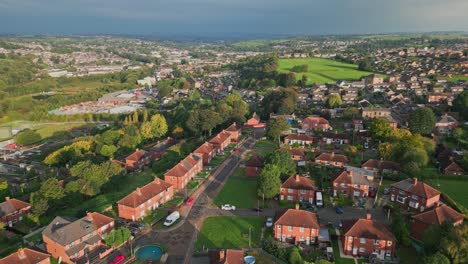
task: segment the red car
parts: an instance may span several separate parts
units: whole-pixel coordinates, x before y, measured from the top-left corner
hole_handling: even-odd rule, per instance
[[[189,206],[193,204],[194,200],[194,198],[193,197],[189,197],[186,201],[186,205],[187,205]]]
[[[240,148],[236,148],[235,147],[234,152],[239,152],[240,150]]]
[[[126,258],[124,255],[120,254],[116,256],[113,261],[110,261],[109,264],[119,264],[123,262]]]

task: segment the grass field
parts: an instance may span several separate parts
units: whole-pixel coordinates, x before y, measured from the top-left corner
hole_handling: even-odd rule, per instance
[[[242,176],[240,177],[231,176],[228,180],[225,185],[221,191],[215,199],[215,204],[219,206],[226,204],[230,204],[234,205],[238,208],[252,208],[257,206],[257,199],[258,201],[257,192],[257,181],[254,179],[250,179]]]
[[[429,184],[433,187],[445,193],[453,199],[453,200],[466,208],[468,208],[468,194],[467,196],[466,191],[468,188],[468,181],[453,180],[445,179],[433,179],[428,181]]]
[[[251,247],[258,247],[259,245],[263,223],[263,219],[254,217],[210,217],[205,220],[200,234],[196,243],[196,248],[199,249],[208,248],[212,249],[217,248],[244,248],[249,247],[249,228],[251,233]]]
[[[47,138],[52,136],[57,132],[66,131],[70,131],[71,129],[87,125],[85,124],[72,123],[68,124],[63,124],[59,123],[61,124],[51,124],[35,126],[34,128],[42,137],[43,138]]]
[[[455,76],[449,79],[450,82],[464,81],[468,81],[468,76]]]
[[[339,80],[348,80],[348,81],[361,79],[359,78],[372,74],[371,72],[360,71],[357,69],[357,65],[344,63],[339,62],[328,59],[318,58],[295,58],[291,59],[279,59],[279,72],[289,72],[292,67],[296,65],[308,64],[308,71],[307,73],[296,73],[296,79],[300,80],[304,74],[308,77],[308,84],[319,83],[333,83]]]

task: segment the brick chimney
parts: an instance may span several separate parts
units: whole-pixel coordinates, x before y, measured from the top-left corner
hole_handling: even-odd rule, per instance
[[[296,182],[299,182],[300,178],[299,179],[300,176],[296,174],[295,179]]]
[[[296,203],[295,208],[297,210],[299,210],[300,207],[298,203]]]
[[[413,185],[416,185],[418,181],[418,179],[416,178],[412,178],[412,181]]]
[[[371,218],[371,214],[366,214],[366,218],[364,219],[369,220],[371,220],[372,216]]]
[[[353,170],[349,170],[348,173],[348,175],[352,177],[353,175]]]
[[[92,213],[91,212],[87,212],[87,218],[90,218],[88,219],[93,220]]]
[[[9,201],[10,199],[9,195],[8,197],[7,195],[5,198],[5,201]]]
[[[220,250],[219,253],[219,259],[220,261],[224,261],[226,256],[224,255],[226,255],[226,251],[224,250]]]
[[[136,187],[136,191],[137,195],[142,195],[141,190],[142,189],[138,187],[137,189]]]
[[[23,248],[19,248],[17,252],[19,260],[20,259],[25,259],[27,257],[25,252]]]

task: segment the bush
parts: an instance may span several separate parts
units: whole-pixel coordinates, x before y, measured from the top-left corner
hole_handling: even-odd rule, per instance
[[[30,129],[27,129],[23,131],[16,135],[15,140],[15,142],[19,144],[24,146],[33,144],[38,142],[42,140],[42,138],[40,134],[35,131]]]
[[[291,68],[292,73],[293,72],[298,72],[296,73],[303,72],[308,72],[308,66],[307,64],[303,64],[301,65],[296,65]]]

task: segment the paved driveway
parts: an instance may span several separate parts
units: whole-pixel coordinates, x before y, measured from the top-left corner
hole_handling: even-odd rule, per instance
[[[332,223],[337,228],[340,220],[349,219],[354,219],[365,218],[366,214],[370,213],[373,219],[383,223],[389,224],[389,220],[388,222],[387,217],[383,212],[382,209],[374,209],[368,210],[359,208],[347,207],[344,208],[344,214],[337,214],[334,208],[328,207],[330,208],[320,208],[317,213],[319,218],[320,223]]]

